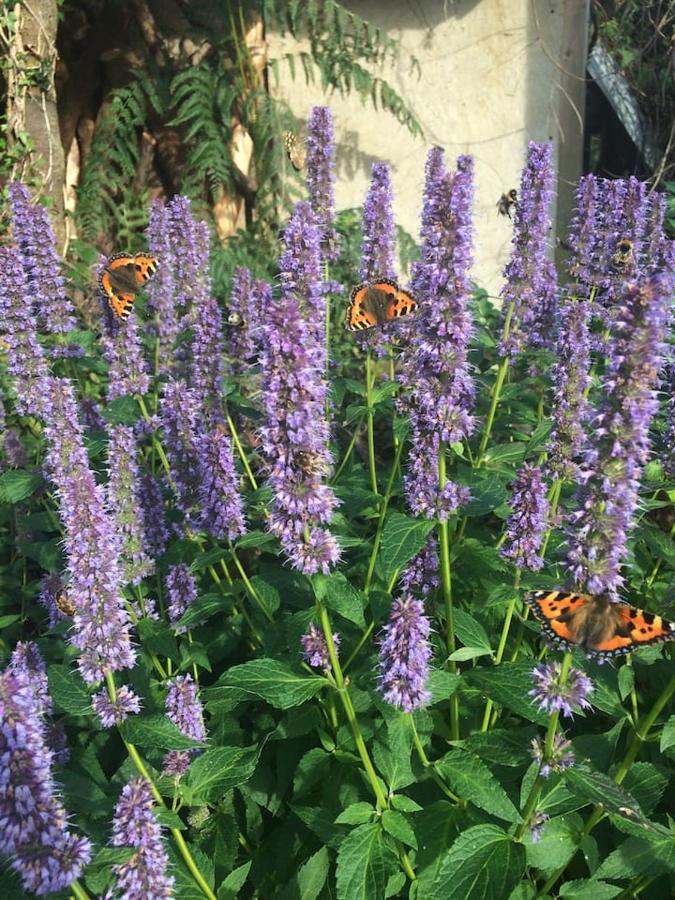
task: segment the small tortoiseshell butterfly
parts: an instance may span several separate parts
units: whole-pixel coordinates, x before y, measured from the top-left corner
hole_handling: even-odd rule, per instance
[[[351,302],[347,312],[346,324],[347,330],[354,331],[367,329],[403,316],[409,315],[417,309],[419,303],[410,293],[400,288],[395,281],[387,279],[381,279],[376,281],[359,284],[351,292]]]
[[[598,658],[611,658],[624,655],[645,646],[675,640],[675,625],[660,616],[634,607],[622,601],[612,602],[607,597],[586,595],[558,590],[528,592],[524,599],[538,620],[543,623],[543,632],[551,641],[567,650],[571,650],[576,645],[582,647],[588,655]]]
[[[128,317],[133,307],[136,293],[156,272],[159,264],[158,258],[145,253],[133,255],[119,253],[110,257],[99,277],[99,286],[102,292],[107,298],[110,308],[117,317],[124,320]]]
[[[283,138],[288,158],[293,167],[296,171],[301,171],[305,164],[306,158],[306,145],[304,141],[299,138],[296,134],[290,131],[283,132]]]

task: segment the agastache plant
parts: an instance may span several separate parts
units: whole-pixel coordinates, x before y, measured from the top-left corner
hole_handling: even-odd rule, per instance
[[[197,741],[201,742],[205,741],[207,736],[204,724],[202,705],[197,692],[197,687],[190,675],[176,677],[173,681],[169,682],[165,703],[167,717],[184,735]],[[180,777],[185,774],[196,751],[196,750],[171,751],[165,755],[163,766],[163,773],[172,777]]]
[[[148,301],[147,306],[150,317],[149,332],[154,344],[155,366],[158,374],[167,374],[171,372],[175,363],[175,343],[180,328],[177,299],[178,290],[175,272],[175,252],[172,242],[172,232],[168,206],[155,199],[151,204],[147,235],[150,252],[160,260],[159,269],[147,286]]]
[[[306,661],[311,667],[323,669],[328,674],[331,670],[331,664],[327,641],[323,633],[314,623],[310,623],[307,630],[301,637],[301,642],[303,649],[303,654]],[[332,635],[334,645],[337,653],[340,643],[340,635],[334,632]]]
[[[649,427],[658,406],[656,390],[663,361],[665,332],[670,319],[673,282],[671,275],[661,275],[641,284],[630,283],[625,286],[616,315],[616,322],[607,369],[601,383],[601,404],[591,423],[591,436],[583,459],[584,479],[577,496],[577,511],[572,515],[568,536],[568,565],[577,585],[591,592],[615,594],[624,581],[620,570],[627,553],[627,537],[632,526],[637,503],[640,478],[650,452]]]
[[[262,325],[261,356],[265,418],[261,431],[263,451],[269,466],[268,480],[273,496],[269,519],[270,530],[279,538],[285,553],[294,567],[305,574],[328,573],[340,558],[337,543],[325,526],[330,520],[338,501],[325,479],[331,468],[326,415],[325,344],[315,322],[316,310],[322,300],[319,279],[319,237],[315,218],[308,203],[299,203],[284,235],[284,251],[280,260],[281,296],[278,302],[269,301],[261,304],[266,313]]]
[[[450,482],[439,488],[439,456],[442,445],[461,441],[472,432],[474,424],[472,412],[474,387],[469,370],[468,354],[473,328],[469,304],[471,289],[469,273],[472,257],[471,203],[473,192],[473,160],[466,156],[460,157],[454,175],[446,171],[441,148],[433,148],[428,154],[421,235],[422,239],[421,260],[413,266],[412,288],[420,303],[414,340],[406,351],[401,379],[404,386],[403,408],[409,412],[411,429],[409,467],[405,482],[406,494],[410,508],[417,515],[445,518],[468,500],[469,491]]]
[[[500,551],[502,556],[513,561],[517,567],[538,571],[544,562],[539,553],[547,525],[548,503],[546,495],[546,486],[540,467],[525,462],[516,474],[510,503],[512,511],[507,522],[505,542]]]
[[[423,603],[408,594],[393,601],[388,622],[385,627],[379,653],[379,688],[386,702],[407,712],[421,707],[432,698],[427,688],[431,651],[429,636],[431,628],[429,618],[425,615]]]
[[[255,335],[256,325],[260,318],[255,302],[256,293],[253,289],[253,278],[249,269],[242,266],[236,266],[234,273],[227,318],[229,329],[228,354],[231,370],[234,374],[245,374],[256,356],[257,344]]]
[[[312,109],[308,123],[306,171],[307,175],[306,181],[311,205],[319,231],[323,257],[331,260],[336,258],[339,252],[338,236],[334,226],[335,212],[334,189],[334,156],[335,152],[333,118],[329,108],[318,106]]]

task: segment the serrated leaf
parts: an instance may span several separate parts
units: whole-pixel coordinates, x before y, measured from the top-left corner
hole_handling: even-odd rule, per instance
[[[671,833],[656,840],[647,840],[637,837],[630,837],[622,844],[605,858],[598,869],[594,874],[598,878],[618,879],[631,878],[644,874],[653,875],[664,874],[675,872],[675,840]]]
[[[520,880],[525,870],[525,851],[523,845],[515,842],[497,826],[486,824],[473,827],[461,833],[444,856],[437,878],[427,900],[496,900],[508,897]]]
[[[462,513],[469,517],[484,516],[504,503],[508,495],[507,487],[498,476],[493,475],[480,481],[471,483],[471,500],[462,507]]]
[[[330,860],[327,849],[323,847],[312,856],[307,861],[299,870],[295,879],[297,887],[293,895],[294,900],[315,900],[319,897],[328,876]]]
[[[422,550],[426,543],[428,535],[435,525],[434,521],[414,519],[395,511],[390,513],[386,520],[381,539],[380,564],[385,579],[390,579],[395,572],[401,568],[413,557]]]
[[[635,672],[633,666],[624,665],[619,669],[618,676],[618,686],[621,699],[625,701],[633,689],[635,682]]]
[[[150,716],[132,716],[121,723],[120,730],[125,740],[136,745],[146,747],[153,747],[165,750],[181,750],[204,746],[204,744],[187,737],[164,715],[158,714]]]
[[[208,593],[200,596],[173,625],[173,629],[184,628],[194,628],[220,612],[231,611],[233,603],[232,594]]]
[[[237,897],[247,878],[252,864],[252,859],[242,865],[232,870],[223,881],[218,890],[217,895],[218,900],[233,900]]]
[[[397,794],[392,794],[390,798],[391,806],[399,811],[411,813],[422,811],[423,807],[410,798],[405,795]]]
[[[396,869],[397,859],[394,852],[385,840],[379,823],[361,825],[349,833],[342,843],[338,853],[336,876],[337,900],[379,900],[384,894],[387,881]]]
[[[84,682],[76,670],[63,665],[50,665],[47,670],[49,691],[51,697],[58,708],[71,715],[78,716],[91,714],[91,698]]]
[[[348,806],[335,820],[336,824],[359,825],[370,822],[373,817],[375,810],[371,804],[364,801],[359,801]]]
[[[265,607],[271,616],[278,610],[281,600],[279,592],[274,586],[268,583],[265,579],[258,575],[254,575],[250,581]]]
[[[260,531],[251,531],[239,538],[236,545],[236,549],[244,549],[264,547],[275,542],[275,537],[269,533]]]
[[[584,824],[578,815],[573,815],[553,818],[544,824],[540,838],[537,842],[529,840],[526,846],[526,856],[528,865],[540,870],[548,877],[557,869],[565,866],[576,852],[578,848],[578,835]]]
[[[661,753],[664,752],[675,744],[675,715],[671,715],[665,724],[661,735],[660,748]]]
[[[542,711],[528,694],[533,688],[532,672],[533,662],[518,662],[514,663],[502,663],[497,667],[474,669],[463,674],[470,684],[479,688],[497,705],[506,707],[527,720],[543,725],[548,724],[548,715]]]
[[[310,792],[315,785],[327,777],[332,758],[332,755],[317,747],[315,747],[306,752],[297,765],[293,779],[293,798],[297,799]]]
[[[186,785],[191,791],[191,803],[216,802],[227,789],[244,784],[254,772],[261,750],[260,745],[250,747],[218,747],[207,751],[195,758],[186,777]]]
[[[608,812],[623,816],[628,816],[632,822],[644,825],[647,821],[635,798],[627,791],[603,773],[582,764],[573,767],[565,771],[563,777],[570,791],[589,803],[600,805]]]
[[[454,651],[448,656],[448,660],[453,661],[465,661],[487,655],[491,655],[491,650],[469,646],[460,648]]]
[[[0,503],[15,504],[24,500],[31,496],[43,482],[42,476],[31,471],[18,469],[6,471],[0,476]]]
[[[558,891],[558,896],[564,900],[610,900],[622,893],[623,888],[594,879],[581,879],[564,883],[560,887]]]
[[[490,652],[492,651],[490,640],[482,624],[472,616],[460,609],[456,609],[453,614],[453,619],[456,636],[466,647],[477,648]]]
[[[134,424],[141,418],[141,411],[137,400],[132,395],[124,395],[112,400],[103,411],[103,415],[106,420],[112,424],[125,425],[129,426]]]
[[[286,663],[268,658],[262,658],[244,663],[229,670],[218,682],[218,687],[231,687],[243,697],[260,697],[277,708],[284,709],[303,704],[329,683],[325,678],[297,674]]]
[[[451,751],[436,762],[435,766],[449,786],[459,797],[496,816],[509,822],[521,822],[521,816],[501,785],[486,765],[475,755],[466,751],[457,749]]]
[[[402,813],[391,810],[384,810],[382,814],[382,823],[384,830],[398,840],[414,849],[417,849],[417,841],[412,827],[406,818]]]
[[[507,766],[520,766],[531,762],[530,742],[537,733],[536,729],[532,727],[516,729],[494,729],[488,732],[475,732],[462,742],[463,748],[474,753],[487,762]]]
[[[520,462],[524,455],[526,448],[525,443],[514,442],[510,443],[497,445],[488,450],[484,458],[484,465],[497,465],[512,464]]]
[[[312,577],[312,583],[317,599],[325,604],[329,609],[333,610],[361,628],[365,627],[363,595],[347,580],[343,573],[334,573],[328,576],[319,574]]]
[[[622,785],[637,801],[641,810],[647,815],[651,814],[658,805],[668,784],[668,776],[651,763],[645,762],[638,762],[632,764]]]
[[[462,675],[457,674],[438,669],[430,671],[427,687],[431,694],[431,698],[430,705],[446,700],[457,690],[460,684]]]

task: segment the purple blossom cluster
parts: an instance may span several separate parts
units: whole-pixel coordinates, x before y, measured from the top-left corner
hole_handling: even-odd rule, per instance
[[[203,742],[207,740],[207,735],[203,719],[203,708],[197,692],[197,686],[190,675],[177,677],[168,683],[168,688],[165,703],[167,717],[184,735],[197,741]],[[175,777],[180,777],[185,774],[197,749],[182,751],[171,751],[165,755],[163,766],[163,774]]]
[[[57,601],[64,591],[64,585],[62,577],[58,574],[53,573],[46,576],[42,579],[38,596],[39,601],[43,607],[47,610],[49,618],[49,628],[54,628],[59,622],[65,618],[64,612],[60,609]]]
[[[150,472],[144,472],[140,477],[138,484],[138,498],[143,524],[143,532],[145,543],[145,552],[150,558],[155,560],[164,553],[169,537],[164,508],[164,503],[161,484],[157,478]]]
[[[301,640],[304,656],[309,665],[315,668],[321,668],[328,674],[332,669],[328,647],[326,639],[322,631],[315,624],[310,623],[306,632],[302,635]],[[333,642],[337,651],[340,644],[340,635],[336,633],[332,633]]]
[[[416,319],[416,338],[406,352],[403,363],[404,407],[410,414],[411,448],[405,486],[409,506],[416,515],[446,518],[470,498],[467,490],[450,482],[439,488],[439,457],[442,444],[460,441],[472,432],[474,423],[472,412],[474,389],[468,362],[469,345],[473,330],[469,302],[471,291],[469,272],[472,256],[471,204],[473,191],[473,159],[467,156],[458,158],[457,171],[451,174],[446,169],[442,148],[434,147],[427,158],[421,233],[421,260],[413,266],[412,288],[420,304]]]
[[[48,746],[43,718],[48,705],[44,685],[44,670],[38,665],[38,689],[34,684],[36,673],[34,658],[29,662],[32,651],[20,651],[19,655],[0,676],[0,852],[11,858],[11,866],[20,876],[25,890],[41,895],[65,889],[76,879],[91,857],[91,844],[86,838],[77,838],[68,828],[67,813],[58,799],[52,774],[53,754]]]
[[[176,497],[176,505],[183,514],[188,524],[198,526],[199,522],[199,492],[201,480],[200,457],[200,444],[201,430],[199,426],[199,407],[196,395],[183,380],[176,380],[165,383],[160,405],[160,412],[164,438],[163,442],[170,465],[172,484]]]
[[[127,900],[161,900],[172,896],[174,879],[166,874],[169,864],[167,854],[162,842],[160,826],[153,814],[153,802],[150,784],[144,778],[136,778],[125,785],[117,803],[113,819],[112,845],[118,847],[131,847],[134,851],[127,862],[111,867],[117,879],[113,895],[123,897]]]
[[[270,529],[280,540],[285,553],[295,568],[304,573],[328,572],[339,560],[339,547],[330,532],[322,526],[329,522],[338,501],[325,479],[332,466],[328,446],[329,430],[326,414],[327,390],[325,376],[326,351],[323,330],[325,307],[320,284],[319,255],[319,237],[314,215],[308,203],[299,203],[284,234],[284,251],[280,260],[281,294],[279,302],[272,302],[271,288],[260,286],[262,306],[266,311],[262,325],[261,358],[263,377],[262,394],[265,418],[261,431],[262,448],[268,464],[268,482],[274,495],[268,521]],[[316,326],[317,310],[324,311],[318,318],[321,327]]]
[[[27,311],[36,313],[42,329],[49,333],[66,334],[75,328],[74,306],[67,293],[65,281],[61,273],[61,262],[56,249],[56,240],[47,209],[39,203],[33,201],[27,187],[23,183],[16,182],[9,185],[8,190],[12,213],[12,232],[22,263],[29,293],[32,300]]]
[[[176,623],[197,598],[197,584],[186,563],[179,563],[169,568],[166,579],[167,609],[169,620],[172,624]],[[185,628],[177,628],[178,633],[185,632]]]
[[[127,685],[123,685],[117,689],[114,699],[109,696],[108,692],[104,689],[92,696],[92,708],[99,717],[104,728],[109,728],[122,722],[130,715],[139,714],[141,707],[141,700]]]
[[[401,592],[405,594],[417,592],[426,597],[439,587],[440,582],[438,573],[439,567],[438,542],[433,532],[428,538],[424,548],[408,562],[400,578],[399,585]]]
[[[306,171],[307,171],[306,183],[311,205],[319,231],[322,248],[322,255],[327,259],[336,259],[339,252],[339,238],[334,228],[335,212],[334,189],[334,159],[335,153],[333,115],[328,107],[312,107],[308,123]]]
[[[548,778],[551,773],[558,773],[573,766],[575,762],[575,755],[573,751],[571,742],[562,734],[556,733],[553,739],[550,757],[546,758],[544,742],[538,737],[531,739],[531,754],[533,758],[540,766],[539,772],[543,778]]]
[[[229,307],[228,320],[229,330],[228,353],[232,372],[239,375],[244,374],[253,361],[257,353],[257,344],[255,334],[256,323],[260,317],[256,308],[256,302],[257,295],[253,288],[253,278],[249,269],[242,266],[237,266],[234,271]]]
[[[425,615],[423,602],[409,595],[405,595],[393,601],[387,625],[383,628],[384,636],[380,643],[379,660],[379,688],[386,701],[394,706],[409,712],[422,706],[432,698],[427,688],[431,651],[429,636],[431,628],[429,618]]]
[[[503,335],[500,347],[501,355],[515,356],[527,346],[536,347],[549,345],[555,314],[557,283],[555,268],[549,257],[548,241],[551,228],[550,210],[554,195],[555,178],[552,160],[553,145],[529,142],[526,164],[522,174],[515,213],[511,257],[504,270],[505,284],[501,292],[504,314]]]
[[[591,705],[587,698],[594,688],[591,680],[580,670],[571,666],[564,684],[560,684],[561,668],[561,662],[555,662],[550,664],[540,664],[534,667],[532,675],[535,686],[529,693],[539,705],[540,710],[547,713],[559,712],[566,717],[572,717],[576,708],[590,709]]]
[[[106,507],[103,487],[97,483],[89,464],[72,384],[66,380],[51,378],[44,381],[45,403],[50,412],[44,428],[47,441],[46,467],[56,489],[60,516],[65,532],[65,548],[69,580],[68,592],[75,609],[72,643],[82,651],[78,663],[83,679],[89,683],[103,680],[106,673],[134,666],[135,653],[131,646],[129,617],[121,597],[122,577],[119,558],[119,542],[114,522]]]
[[[500,551],[502,556],[513,561],[518,568],[527,568],[536,572],[542,567],[544,559],[538,555],[546,529],[549,506],[541,468],[525,462],[518,471],[514,480],[510,505],[513,510],[506,523],[506,540]]]
[[[638,500],[638,490],[642,470],[649,457],[649,427],[658,406],[656,390],[663,361],[665,335],[670,320],[673,283],[671,275],[660,275],[642,283],[626,283],[616,310],[607,369],[601,383],[601,403],[591,422],[591,435],[583,459],[583,480],[577,495],[577,511],[571,516],[568,534],[568,565],[577,585],[593,593],[615,593],[624,581],[619,571],[627,552],[626,542]]]
[[[149,223],[147,232],[149,251],[161,261],[158,271],[148,284],[147,291],[148,301],[147,306],[150,319],[149,335],[157,345],[156,353],[157,373],[163,375],[172,373],[175,362],[175,344],[179,329],[179,324],[177,296],[178,292],[175,268],[175,250],[172,239],[172,225],[169,208],[159,200],[154,200],[150,205]]]
[[[200,506],[202,514],[201,526],[217,539],[227,538],[233,540],[246,532],[242,497],[239,491],[240,480],[235,468],[232,444],[227,428],[222,422],[214,425],[201,439],[201,459],[202,479],[199,488]]]
[[[150,380],[138,329],[138,321],[136,315],[131,315],[124,323],[114,316],[105,299],[101,298],[103,309],[103,331],[101,338],[103,357],[109,365],[107,395],[108,402],[126,395],[144,395],[149,391]],[[106,260],[101,259],[101,270]]]

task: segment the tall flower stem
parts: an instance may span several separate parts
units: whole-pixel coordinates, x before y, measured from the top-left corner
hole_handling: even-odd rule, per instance
[[[321,602],[317,600],[316,605],[321,625],[325,638],[331,664],[333,678],[352,732],[357,749],[373,791],[379,812],[388,809],[388,801],[383,791],[361,732],[355,710],[348,691],[338,657],[328,612]],[[411,881],[415,880],[416,876],[406,852],[400,843],[396,841],[399,857],[403,870]]]
[[[241,577],[248,592],[268,622],[273,623],[274,619],[265,606],[263,602],[247,575],[236,553],[234,546],[230,543],[230,551],[232,559]]]
[[[636,729],[631,742],[623,759],[613,776],[614,782],[618,784],[622,783],[629,771],[639,751],[648,738],[649,733],[657,718],[675,692],[675,672],[666,686],[655,702],[652,708],[644,717]],[[602,807],[596,807],[587,820],[579,837],[578,845],[580,846],[585,837],[588,836],[597,823],[605,816],[606,812]],[[549,894],[552,888],[565,871],[572,858],[553,873],[539,892],[537,896],[544,896]]]
[[[89,900],[89,895],[76,880],[70,883],[70,884],[68,889],[77,900]]]
[[[414,745],[421,763],[430,773],[434,781],[441,790],[445,796],[449,798],[453,803],[466,805],[461,798],[454,794],[437,771],[434,763],[427,756],[418,734],[413,715],[408,714],[412,732]]]
[[[395,456],[390,474],[385,491],[381,501],[380,513],[372,551],[369,562],[364,590],[365,594],[369,592],[372,581],[386,516],[393,486],[400,463],[403,446],[402,440],[396,448]]]
[[[352,436],[345,452],[343,458],[331,480],[331,484],[335,484],[343,470],[349,460],[355,444],[363,418],[360,417],[356,419]]]
[[[500,639],[494,661],[494,665],[499,665],[503,657],[514,611],[519,597],[519,592],[521,576],[521,569],[517,568],[514,580],[514,595],[508,605]],[[491,698],[487,699],[481,730],[483,732],[487,731],[493,707],[493,702]]]
[[[375,460],[374,435],[374,416],[373,397],[374,377],[371,354],[369,350],[366,355],[366,391],[367,413],[367,429],[368,447],[369,469],[372,493],[378,494],[377,476]]]
[[[243,449],[237,430],[230,414],[228,413],[226,418],[231,435],[247,475],[249,481],[253,490],[257,490],[258,486],[257,482],[250,467],[245,451]]]
[[[531,788],[522,817],[523,821],[519,826],[515,834],[515,840],[521,840],[528,827],[529,822],[539,800],[543,784],[545,780],[541,773],[541,767]],[[552,758],[554,740],[557,730],[560,710],[556,709],[550,716],[546,735],[542,765]],[[561,686],[566,683],[572,662],[572,652],[566,652],[563,657],[558,682]]]
[[[439,520],[439,544],[442,590],[445,610],[446,644],[448,655],[453,653],[456,647],[454,628],[452,588],[452,579],[449,542],[449,530],[447,517]],[[450,731],[452,740],[459,740],[459,704],[456,693],[450,696]],[[447,480],[446,469],[445,446],[442,441],[439,450],[439,488],[442,493]],[[449,660],[447,665],[450,672],[456,673],[456,664],[455,660]]]
[[[507,353],[501,361],[492,391],[491,404],[489,409],[485,428],[474,464],[476,468],[480,466],[489,443],[491,433],[502,389],[510,363],[510,357]],[[507,310],[502,333],[502,345],[508,337],[515,301],[511,300]]]
[[[217,900],[216,896],[207,883],[197,865],[179,829],[175,828],[170,828],[171,833],[187,867],[204,895],[211,900]],[[127,752],[139,773],[149,784],[155,801],[163,808],[168,809],[161,795],[136,747],[122,737]],[[110,701],[114,703],[117,696],[115,683],[112,673],[108,672],[105,677],[107,690]]]
[[[170,466],[163,447],[161,443],[153,432],[152,439],[153,448],[157,454],[170,484],[173,484],[172,476]],[[142,395],[138,394],[136,398],[143,417],[147,424],[151,424],[152,420]]]

